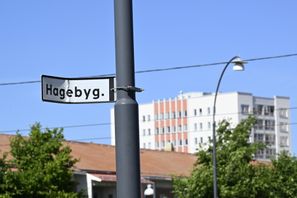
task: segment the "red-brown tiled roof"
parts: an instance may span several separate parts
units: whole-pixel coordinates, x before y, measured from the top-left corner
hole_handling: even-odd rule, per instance
[[[196,155],[175,152],[159,151],[149,150],[143,149],[140,151],[141,165],[141,174],[144,176],[189,176],[191,172],[196,159]],[[104,172],[116,172],[115,153],[115,148],[114,146],[99,144],[90,143],[74,142],[68,141],[64,143],[71,147],[73,157],[79,159],[79,162],[75,165],[76,169],[83,170],[90,170]],[[9,139],[14,136],[8,135],[0,135],[0,153],[4,151],[7,152],[9,151]]]
[[[0,137],[0,155],[2,158],[2,154],[5,152],[9,152],[10,150],[10,138],[15,136],[9,135],[5,135],[1,134]]]

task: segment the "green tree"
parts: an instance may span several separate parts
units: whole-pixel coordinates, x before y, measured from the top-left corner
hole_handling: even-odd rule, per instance
[[[6,158],[0,159],[0,169],[4,168],[4,172],[0,172],[0,179],[2,179],[2,184],[0,187],[0,194],[4,197],[24,197],[28,198],[43,197],[61,197],[70,198],[79,197],[79,194],[74,193],[75,184],[72,178],[73,173],[72,170],[73,165],[78,161],[72,158],[71,154],[71,149],[63,144],[64,138],[62,129],[55,129],[51,130],[47,129],[42,133],[40,124],[36,124],[31,129],[29,137],[24,137],[19,134],[12,138],[10,144],[11,149],[10,153],[13,158],[7,163],[5,163]],[[13,168],[7,168],[8,164],[13,165]]]
[[[219,126],[217,133],[217,169],[218,193],[220,198],[227,198],[234,197],[241,198],[260,197],[258,198],[272,197],[272,193],[270,190],[271,180],[270,182],[272,167],[259,163],[257,164],[253,163],[253,157],[257,150],[265,148],[263,144],[255,143],[249,143],[250,132],[255,122],[255,118],[250,117],[239,124],[233,129],[230,129],[230,123],[223,121]],[[202,150],[197,153],[197,161],[191,176],[188,178],[177,178],[174,182],[175,193],[180,197],[191,198],[202,198],[213,197],[213,180],[212,151],[212,145],[206,150]]]
[[[288,153],[282,152],[279,156],[277,160],[273,160],[272,163],[270,181],[275,181],[273,182],[272,182],[270,187],[272,192],[275,196],[276,197],[280,197],[284,198],[289,197],[297,197],[297,161],[296,157],[292,157],[287,154]]]
[[[4,182],[5,173],[6,174],[8,170],[7,158],[7,153],[4,153],[2,158],[0,158],[0,193]]]

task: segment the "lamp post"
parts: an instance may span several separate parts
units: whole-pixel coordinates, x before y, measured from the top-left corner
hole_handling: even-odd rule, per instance
[[[140,162],[139,139],[138,107],[138,105],[135,92],[142,91],[135,86],[134,57],[133,25],[132,0],[114,0],[115,20],[116,69],[116,83],[117,99],[114,107],[115,113],[115,126],[116,148],[116,165],[117,187],[116,185],[117,198],[137,198],[141,197],[140,186],[141,181],[140,178]]]
[[[233,69],[235,71],[243,71],[244,69],[244,64],[247,63],[243,61],[237,56],[234,57],[228,61],[223,70],[219,78],[219,80],[217,84],[216,90],[214,98],[213,109],[213,123],[212,127],[213,137],[213,150],[212,154],[213,162],[213,197],[216,198],[218,197],[217,184],[217,171],[216,152],[216,124],[215,120],[216,108],[216,102],[219,89],[222,78],[228,66],[232,63],[234,64]]]

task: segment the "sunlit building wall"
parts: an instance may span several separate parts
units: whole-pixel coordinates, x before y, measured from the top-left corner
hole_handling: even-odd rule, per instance
[[[208,93],[198,92],[182,93],[173,98],[157,100],[152,101],[152,103],[142,104],[139,105],[139,127],[140,147],[147,149],[164,150],[180,152],[194,153],[201,149],[207,148],[212,137],[213,107],[214,93]],[[256,153],[255,158],[260,159],[270,159],[275,157],[278,152],[285,151],[291,153],[290,105],[289,104],[289,98],[276,96],[272,98],[254,96],[250,93],[234,92],[228,93],[219,93],[217,98],[216,111],[216,122],[217,124],[224,120],[228,120],[231,124],[231,128],[235,127],[241,120],[245,119],[250,115],[256,116],[256,123],[250,135],[250,142],[264,142],[268,147]],[[115,146],[114,131],[114,116],[112,108],[111,113],[111,135],[112,139],[111,143]]]

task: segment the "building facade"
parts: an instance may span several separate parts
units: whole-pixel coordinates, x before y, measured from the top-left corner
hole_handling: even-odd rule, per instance
[[[144,104],[139,104],[139,124],[140,148],[160,150],[173,150],[179,152],[194,153],[201,149],[206,148],[212,137],[212,119],[214,94],[210,93],[194,92],[189,93],[181,93],[174,98],[153,101],[152,103]],[[270,159],[276,156],[274,155],[283,151],[291,153],[290,105],[288,97],[284,97],[276,96],[272,98],[260,97],[254,96],[249,93],[235,92],[229,93],[219,93],[217,98],[216,111],[216,124],[223,120],[227,120],[231,123],[231,127],[235,127],[241,120],[245,119],[250,115],[254,115],[257,120],[256,124],[250,135],[250,142],[262,142],[267,144],[267,148],[258,152],[255,157],[258,159]],[[111,110],[111,135],[112,139],[111,143],[115,145],[114,132],[114,117],[113,110]]]

